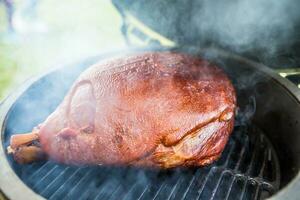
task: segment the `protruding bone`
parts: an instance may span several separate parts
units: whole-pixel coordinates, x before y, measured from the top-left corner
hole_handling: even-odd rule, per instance
[[[20,134],[19,134],[11,136],[10,143],[10,148],[14,149],[18,148],[18,147],[29,143],[35,140],[38,140],[39,138],[39,134],[35,132],[30,133]]]
[[[34,132],[22,134],[19,134],[11,136],[10,142],[10,146],[7,147],[7,153],[9,154],[13,154],[14,158],[18,163],[22,164],[26,163],[30,163],[34,161],[43,159],[46,157],[45,154],[41,148],[35,143],[33,143],[34,141],[38,142],[39,138],[39,134],[36,130]]]
[[[41,160],[45,158],[45,155],[43,151],[40,147],[34,146],[23,146],[21,147],[20,147],[16,150],[13,153],[14,158],[17,162],[21,164],[30,163],[34,161]]]

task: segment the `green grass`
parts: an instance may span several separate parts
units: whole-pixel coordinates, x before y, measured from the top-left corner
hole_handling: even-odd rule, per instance
[[[49,70],[50,68],[59,66],[65,63],[71,63],[92,55],[107,51],[124,47],[125,45],[123,38],[120,31],[121,21],[120,15],[109,1],[89,0],[91,1],[71,0],[62,1],[54,0],[43,0],[38,4],[37,13],[38,19],[48,30],[43,32],[32,31],[31,26],[32,20],[26,18],[22,20],[30,22],[23,27],[31,31],[24,31],[24,29],[19,29],[15,35],[7,34],[5,31],[6,24],[3,6],[0,2],[0,100],[20,85],[25,80],[42,72]],[[17,14],[21,13],[25,1],[18,0],[16,6]]]
[[[3,98],[4,95],[7,91],[10,86],[12,86],[13,83],[15,78],[18,73],[18,67],[14,57],[12,53],[14,49],[14,47],[13,46],[5,45],[0,43],[0,89],[0,99]]]

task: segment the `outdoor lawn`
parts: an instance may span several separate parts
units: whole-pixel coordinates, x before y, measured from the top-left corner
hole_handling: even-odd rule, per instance
[[[56,67],[66,63],[71,63],[92,55],[107,51],[124,47],[125,45],[122,35],[120,31],[121,21],[120,15],[110,1],[96,0],[83,1],[79,0],[67,0],[63,1],[53,0],[40,0],[36,1],[36,8],[29,5],[35,1],[29,0],[15,0],[15,10],[13,22],[16,31],[10,32],[7,28],[7,20],[4,5],[0,0],[0,101],[4,99],[8,94],[18,87],[25,81],[30,78],[50,69],[52,67]]]

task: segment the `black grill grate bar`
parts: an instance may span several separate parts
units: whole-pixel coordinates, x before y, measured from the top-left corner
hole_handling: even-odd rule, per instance
[[[261,189],[259,185],[257,183],[254,197],[255,200],[258,199],[259,199],[260,192],[260,188]]]
[[[156,192],[156,193],[152,199],[154,200],[157,199],[157,198],[159,194],[161,190],[162,192],[162,190],[166,185],[166,180],[162,183],[164,184],[161,184],[159,188]]]
[[[195,175],[194,175],[189,183],[187,188],[186,189],[182,198],[181,197],[182,200],[186,199],[187,196],[195,181],[196,180],[197,180],[201,173],[200,169],[199,171],[198,169]]]
[[[36,163],[34,163],[30,164],[27,168],[26,166],[26,171],[31,173],[32,170],[36,171],[40,169],[42,167],[44,167],[42,166],[46,164],[44,162],[42,165],[38,162]]]
[[[211,176],[212,176],[216,169],[216,167],[214,167],[210,168],[210,169],[201,186],[199,190],[198,191],[198,195],[196,199],[199,199],[204,189],[206,184],[210,177]]]
[[[242,200],[243,200],[246,190],[246,187],[248,183],[248,180],[244,180],[244,182],[241,194],[239,199]]]
[[[48,171],[44,176],[39,179],[39,181],[35,182],[34,186],[33,184],[33,189],[36,190],[39,185],[43,182],[47,180],[46,179],[49,177],[47,176],[51,176],[52,172],[56,170],[58,167],[58,165],[56,165]]]
[[[179,183],[182,181],[183,177],[179,175],[181,174],[177,172],[179,171],[176,171],[171,178],[164,180],[163,184],[161,186],[157,192],[154,198],[152,199],[167,199],[171,197],[173,191],[171,190],[175,189],[177,189],[173,187],[178,187]]]
[[[216,167],[216,171],[221,169],[222,172],[220,177],[219,178],[213,191],[210,200],[213,200],[218,189],[220,185],[221,181],[226,173],[230,173],[230,172],[226,170],[228,165],[231,154],[230,152],[227,157],[226,161],[223,167]],[[244,155],[246,151],[246,147],[244,144],[240,152],[238,161],[237,162],[235,166],[234,171],[237,171],[239,169],[240,165],[241,164],[243,159],[244,159]],[[247,143],[249,139],[248,137],[245,137],[243,144]],[[235,146],[236,145],[232,145],[231,149],[232,153]],[[230,193],[230,191],[227,192]]]
[[[270,152],[268,148],[265,152],[264,150],[263,160],[262,163],[260,171],[259,169],[259,173],[258,177],[261,177],[262,179],[264,171],[268,157],[269,157],[269,152]]]
[[[230,173],[227,171],[222,169],[228,169],[226,168],[229,162],[230,157],[230,154],[228,154],[229,156],[227,156],[226,163],[225,161],[224,167],[221,167],[221,171],[222,171],[221,175],[218,180],[215,187],[214,188],[213,193],[212,191],[212,195],[210,199],[211,200],[213,200],[217,191],[219,188],[221,182],[223,178],[226,173]],[[239,168],[241,162],[246,149],[246,148],[244,145],[239,156],[239,159],[235,167],[235,171],[236,170]],[[233,152],[233,150],[235,145],[231,145],[234,147],[231,148]],[[220,167],[215,169],[216,170],[220,169]],[[230,190],[227,192],[230,193]]]
[[[108,199],[113,199],[111,200],[119,199],[118,195],[120,194],[122,189],[121,185],[117,185],[119,186],[113,191]]]
[[[65,176],[74,170],[75,169],[73,169],[69,167],[66,168],[62,171],[61,172],[53,181],[49,183],[47,187],[42,190],[41,193],[44,196],[50,196],[51,193],[53,189],[57,186],[58,186],[59,182],[61,182],[61,179],[65,177]]]
[[[108,180],[105,184],[101,189],[98,194],[95,198],[97,200],[108,199],[115,190],[119,187],[120,183],[119,183],[115,180]]]
[[[240,152],[238,161],[237,162],[234,169],[236,172],[239,168],[241,163],[245,156],[244,155],[246,151],[246,145],[243,145],[243,146]],[[247,144],[248,142],[248,137],[245,137],[245,141],[244,139],[243,144]]]
[[[181,183],[183,181],[183,177],[181,176],[172,189],[170,193],[170,194],[167,199],[169,200],[172,199],[173,196],[178,187]]]
[[[183,199],[185,199],[186,198],[187,194],[189,191],[191,187],[195,180],[195,175],[191,180],[182,198]]]
[[[228,190],[228,191],[224,200],[228,200],[229,197],[234,184],[236,177],[232,177],[231,182],[230,180],[230,184]]]
[[[34,170],[34,173],[30,173],[32,174],[27,178],[33,177],[31,176],[35,176],[33,175],[40,172],[39,171],[46,167],[47,163],[49,166],[49,162],[47,162],[43,163],[40,167],[39,165],[38,168]],[[34,164],[30,164],[32,165],[28,167],[27,170],[29,170],[30,172],[30,170],[35,168],[35,163],[32,163]]]
[[[229,173],[231,175],[240,179],[252,181],[260,185],[262,184],[263,185],[267,188],[266,189],[270,190],[274,190],[274,186],[270,183],[262,178],[254,178],[250,176],[246,176],[243,174],[239,173],[239,172],[234,170],[228,169],[221,167],[214,167],[214,170],[217,171],[222,171],[224,173]]]
[[[74,178],[79,172],[83,170],[83,169],[80,168],[78,169],[66,179],[64,183],[48,198],[51,199],[59,199],[61,195],[63,192],[64,189],[65,191],[65,186],[68,185],[69,182],[72,182],[72,178],[73,180]]]
[[[141,200],[145,193],[149,190],[150,186],[150,184],[146,185],[146,186],[139,197],[138,198],[137,200]]]
[[[121,178],[119,181],[121,186],[119,190],[118,191],[113,193],[111,199],[120,199],[120,196],[123,196],[123,200],[126,196],[134,195],[130,192],[133,192],[135,188],[136,187],[140,185],[143,179],[138,178],[140,174],[140,170],[137,171],[132,168],[127,168],[125,174],[120,174]]]
[[[161,174],[161,173],[154,175],[156,176],[150,183],[147,189],[143,191],[141,195],[137,198],[140,199],[167,199],[172,189],[172,185],[177,182],[180,177],[180,173],[178,173],[179,171],[172,172],[174,173],[170,174],[172,176],[165,176],[161,177],[164,173]]]
[[[101,188],[99,192],[94,199],[99,200],[100,200],[102,195],[103,195],[104,191],[107,191],[105,190],[110,187],[107,185],[110,185],[112,181],[109,181],[105,182],[103,186]]]
[[[259,145],[261,141],[261,137],[255,136],[254,141],[254,151],[251,158],[248,168],[245,174],[248,175],[250,175],[252,170],[253,170],[255,163],[256,158],[259,150],[259,148],[260,150]]]
[[[226,157],[225,162],[220,166],[228,166],[229,162],[230,159],[233,153],[236,146],[236,142],[234,141],[229,141],[230,147],[229,151]]]
[[[255,183],[256,186],[257,184],[257,188],[258,190],[265,189],[272,194],[275,190],[273,185],[260,178],[254,178],[247,176],[242,175],[237,173],[235,173],[231,170],[225,170],[221,173],[224,174],[229,173],[233,177],[229,185],[228,191],[226,195],[225,200],[227,200],[228,199],[233,186],[235,181],[238,179],[242,180],[246,183],[243,185],[243,189],[241,193],[241,194],[243,198],[247,185],[247,183],[250,182]],[[217,168],[216,168],[215,170],[222,170]],[[217,192],[217,187],[215,189]],[[213,197],[209,198],[212,199],[213,199]],[[256,197],[253,199],[257,199]],[[258,194],[254,195],[257,196]],[[257,194],[257,191],[256,192]]]
[[[48,172],[50,168],[53,168],[51,167],[55,166],[55,164],[50,162],[47,162],[43,165],[28,177],[28,182],[35,182],[36,179],[40,179],[41,175],[44,173]]]
[[[185,191],[183,195],[182,199],[185,199],[187,195],[187,194],[190,189],[192,185],[195,180],[195,176],[194,175],[188,185],[188,186]]]
[[[212,193],[212,195],[210,199],[211,200],[213,200],[215,196],[215,194],[216,194],[218,189],[219,189],[220,184],[223,178],[226,173],[227,172],[222,172],[221,176],[220,177],[217,182],[216,187],[215,185],[214,189]]]
[[[125,195],[124,193],[124,197],[123,200],[125,200],[129,199],[129,198],[131,194],[135,189],[138,185],[139,184],[137,180],[137,183],[136,181],[128,191]]]
[[[97,194],[97,189],[100,187],[92,186],[92,184],[93,184],[97,185],[96,184],[95,182],[90,182],[90,183],[87,190],[85,190],[85,192],[81,195],[80,199],[85,199],[83,200],[90,199],[94,199],[94,198]],[[100,173],[97,177],[98,182],[99,180],[99,186],[103,187],[102,186],[104,183],[105,178],[107,177],[107,173],[105,173],[109,170],[106,168],[104,168],[103,173]]]
[[[91,169],[87,171],[86,175],[82,176],[81,178],[72,188],[66,195],[65,199],[74,199],[79,198],[83,191],[86,191],[84,190],[88,188],[84,188],[84,184],[86,184],[89,180],[91,176],[95,174],[95,170]]]

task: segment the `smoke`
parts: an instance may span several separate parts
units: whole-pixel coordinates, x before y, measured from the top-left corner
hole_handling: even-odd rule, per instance
[[[267,57],[276,53],[278,50],[286,48],[295,38],[297,34],[297,27],[300,22],[299,1],[293,0],[280,1],[268,0],[255,0],[251,1],[247,0],[210,0],[174,1],[170,0],[164,1],[159,0],[149,1],[126,1],[128,4],[116,1],[115,2],[123,5],[123,7],[148,26],[162,35],[174,41],[179,45],[195,45],[202,47],[210,45],[222,47],[226,48],[238,53],[250,52],[263,54]]]
[[[296,2],[292,0],[282,1],[277,1],[267,0],[263,1],[259,0],[247,1],[249,0],[214,1],[205,0],[203,1],[196,1],[191,12],[191,24],[195,24],[197,31],[199,31],[201,37],[206,35],[210,36],[212,40],[219,42],[222,46],[226,46],[241,52],[251,49],[258,48],[262,48],[271,53],[275,52],[277,47],[283,43],[287,43],[294,31],[295,25],[299,18],[299,14]],[[198,3],[201,10],[197,9]]]

